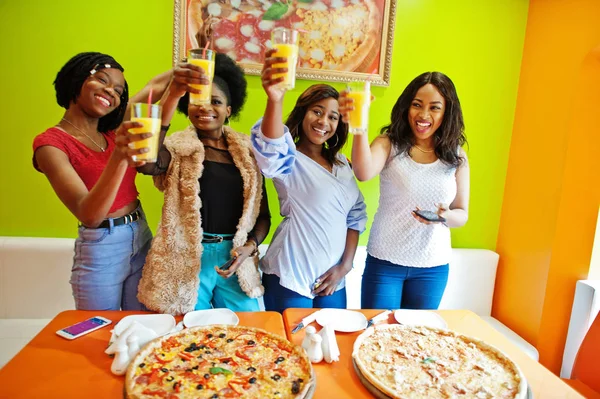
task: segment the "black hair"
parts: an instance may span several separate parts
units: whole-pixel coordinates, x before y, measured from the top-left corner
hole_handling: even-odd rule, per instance
[[[76,103],[81,91],[83,84],[92,74],[93,69],[98,70],[106,68],[106,65],[124,72],[124,68],[112,57],[108,55],[96,52],[84,52],[72,57],[61,69],[58,73],[53,83],[55,87],[57,103],[67,110],[72,102]],[[99,119],[98,127],[98,131],[104,133],[115,129],[120,125],[123,120],[129,99],[129,95],[127,81],[125,80],[123,93],[120,96],[120,104],[115,110]]]
[[[231,106],[231,113],[230,117],[234,119],[238,117],[245,103],[247,96],[247,83],[242,69],[235,61],[225,54],[221,53],[215,53],[215,68],[213,82],[216,85],[222,90],[226,97],[228,106]],[[178,101],[178,111],[188,116],[189,93],[187,93]]]
[[[327,98],[339,99],[339,94],[337,90],[331,86],[324,84],[317,84],[311,86],[302,93],[298,98],[295,106],[289,115],[285,123],[289,130],[294,140],[299,139],[302,131],[302,124],[308,109],[317,102]],[[323,144],[322,154],[332,165],[339,163],[336,156],[340,149],[345,145],[348,135],[348,125],[339,119],[335,134],[327,141],[327,145]]]
[[[407,153],[414,144],[414,135],[408,121],[408,112],[419,89],[428,84],[434,85],[444,98],[446,103],[442,123],[434,134],[435,155],[448,165],[458,167],[464,160],[456,150],[467,143],[464,131],[464,124],[462,111],[455,87],[451,79],[441,72],[426,72],[412,80],[399,97],[391,112],[391,123],[381,129],[381,134],[386,134],[397,150],[398,154]]]

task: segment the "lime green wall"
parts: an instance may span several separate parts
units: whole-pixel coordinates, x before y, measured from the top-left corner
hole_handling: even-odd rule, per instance
[[[1,169],[0,235],[74,237],[76,220],[58,200],[44,176],[31,167],[31,144],[34,136],[59,121],[63,111],[55,104],[52,82],[58,69],[75,53],[83,51],[99,51],[111,54],[124,65],[131,90],[136,91],[151,77],[171,67],[173,2],[164,0],[106,0],[102,2],[29,0],[0,2],[2,54],[0,70],[3,92],[0,103],[3,116]],[[371,136],[387,121],[393,104],[407,83],[423,71],[438,70],[449,75],[455,82],[463,106],[470,145],[469,153],[472,171],[470,221],[464,228],[454,231],[454,246],[495,248],[517,89],[528,7],[527,0],[484,1],[470,0],[398,0],[391,87],[373,89],[377,99],[372,111]],[[239,121],[232,124],[239,130],[246,132],[263,111],[265,97],[257,77],[248,77],[250,99]],[[162,199],[147,177],[139,176],[138,185],[152,227],[156,226],[160,213]],[[360,185],[366,197],[371,221],[377,206],[379,184],[374,180]],[[312,82],[301,81],[286,98],[286,111],[290,110],[296,97]],[[279,223],[277,199],[271,184],[269,193],[274,227]],[[173,125],[176,130],[186,125],[185,119],[178,117]],[[366,233],[360,241],[366,243]]]

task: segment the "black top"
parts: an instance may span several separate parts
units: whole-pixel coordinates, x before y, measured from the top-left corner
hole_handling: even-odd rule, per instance
[[[200,184],[200,197],[202,204],[200,211],[202,219],[202,227],[204,232],[216,234],[235,234],[237,230],[237,226],[242,215],[244,202],[243,193],[243,182],[240,171],[234,164],[229,164],[204,160],[204,170],[202,176],[199,180]]]

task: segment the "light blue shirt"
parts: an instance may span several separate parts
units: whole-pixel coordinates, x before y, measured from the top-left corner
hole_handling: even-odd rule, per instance
[[[341,154],[337,155],[340,164],[334,165],[331,173],[312,159],[297,150],[288,128],[284,126],[284,135],[276,139],[267,138],[261,133],[261,120],[253,126],[251,138],[254,155],[261,170],[265,177],[272,178],[279,198],[280,210],[284,219],[278,227],[265,255],[261,261],[261,268],[264,273],[278,275],[282,286],[306,297],[313,298],[311,288],[316,279],[341,261],[345,248],[348,227],[361,233],[365,230],[367,218],[365,203],[347,159]],[[346,283],[342,280],[337,289],[343,288]]]

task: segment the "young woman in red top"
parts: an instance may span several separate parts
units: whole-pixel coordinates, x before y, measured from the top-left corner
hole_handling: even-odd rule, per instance
[[[136,169],[131,164],[131,156],[148,151],[148,149],[130,149],[128,145],[132,141],[147,138],[152,134],[130,135],[127,129],[143,126],[136,122],[123,122],[129,99],[127,83],[123,74],[123,67],[108,55],[97,53],[81,53],[69,60],[58,73],[54,84],[58,104],[66,110],[61,120],[55,125],[36,137],[33,144],[35,169],[45,174],[57,195],[80,222],[75,248],[74,263],[70,280],[77,309],[92,310],[138,310],[144,308],[137,299],[137,289],[146,255],[151,243],[152,235],[139,201],[135,183]],[[157,99],[168,82],[171,73],[166,73],[155,78],[139,93],[131,98],[132,102],[146,101],[148,91],[152,86]]]

